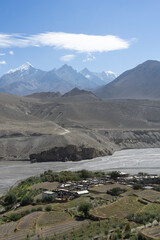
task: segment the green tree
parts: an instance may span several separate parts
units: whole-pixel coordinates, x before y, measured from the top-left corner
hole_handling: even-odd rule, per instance
[[[142,184],[136,183],[138,184],[134,184],[133,186],[133,189],[136,190],[143,189],[143,188]]]
[[[12,193],[8,193],[5,198],[4,200],[5,204],[5,205],[9,205],[14,204],[17,200],[17,198],[15,194],[11,192]]]
[[[85,218],[87,218],[89,215],[89,211],[92,207],[92,204],[87,202],[83,202],[79,205],[78,210],[78,211],[83,213]]]
[[[125,238],[129,239],[131,232],[131,228],[130,223],[126,223],[124,230],[124,239],[127,239]]]
[[[31,196],[24,196],[21,201],[21,205],[24,206],[28,205],[33,203],[33,198],[32,200]]]
[[[118,196],[126,191],[127,190],[117,187],[115,188],[113,188],[107,191],[107,193],[113,196]]]
[[[93,172],[92,172],[84,169],[80,171],[82,173],[80,174],[82,179],[91,178],[95,177],[94,176]]]
[[[52,211],[52,206],[51,205],[47,205],[45,208],[46,211]]]
[[[115,180],[116,179],[121,176],[120,172],[116,171],[111,171],[113,172],[109,173],[110,177]]]

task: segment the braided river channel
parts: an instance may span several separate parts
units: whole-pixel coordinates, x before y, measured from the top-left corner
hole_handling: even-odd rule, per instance
[[[133,149],[118,151],[111,156],[100,157],[89,160],[84,160],[77,162],[51,162],[35,163],[31,164],[30,162],[24,161],[25,162],[19,161],[0,161],[0,196],[8,191],[10,187],[18,181],[26,178],[32,176],[42,173],[46,170],[50,169],[54,171],[65,171],[63,170],[75,171],[83,169],[94,171],[111,171],[116,170],[133,174],[140,172],[144,172],[152,174],[156,174],[160,175],[160,148],[153,148],[149,149]]]

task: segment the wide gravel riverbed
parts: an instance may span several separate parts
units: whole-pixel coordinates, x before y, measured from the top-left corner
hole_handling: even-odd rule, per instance
[[[154,173],[160,175],[160,148],[156,148],[154,149],[140,149],[124,150],[116,152],[111,156],[102,157],[96,158],[89,160],[85,160],[78,162],[52,162],[38,163],[30,164],[30,162],[4,161],[0,161],[0,195],[4,194],[9,188],[19,180],[44,172],[46,170],[50,169],[54,171],[58,171],[67,170],[75,171],[85,169],[94,171],[99,170],[108,171],[117,170],[130,173],[137,173],[141,171],[149,173]]]

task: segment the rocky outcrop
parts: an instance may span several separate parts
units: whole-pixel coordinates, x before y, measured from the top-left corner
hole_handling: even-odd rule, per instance
[[[106,137],[106,138],[110,143],[114,144],[113,148],[113,152],[124,149],[130,149],[149,148],[159,148],[160,146],[160,130],[140,130],[136,129],[138,130],[100,130],[99,133]]]
[[[78,161],[86,159],[91,159],[99,156],[103,156],[111,154],[108,150],[104,150],[104,151],[97,149],[89,147],[72,145],[69,145],[65,147],[55,147],[47,151],[44,151],[40,153],[36,154],[31,154],[30,157],[30,161],[32,162],[36,162],[55,161],[64,161],[62,162],[69,161]]]

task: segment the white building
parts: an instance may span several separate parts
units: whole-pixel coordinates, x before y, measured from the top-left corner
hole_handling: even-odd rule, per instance
[[[50,191],[46,191],[42,193],[42,199],[46,198],[44,197],[49,197],[56,198],[57,197],[57,193],[55,192]]]

